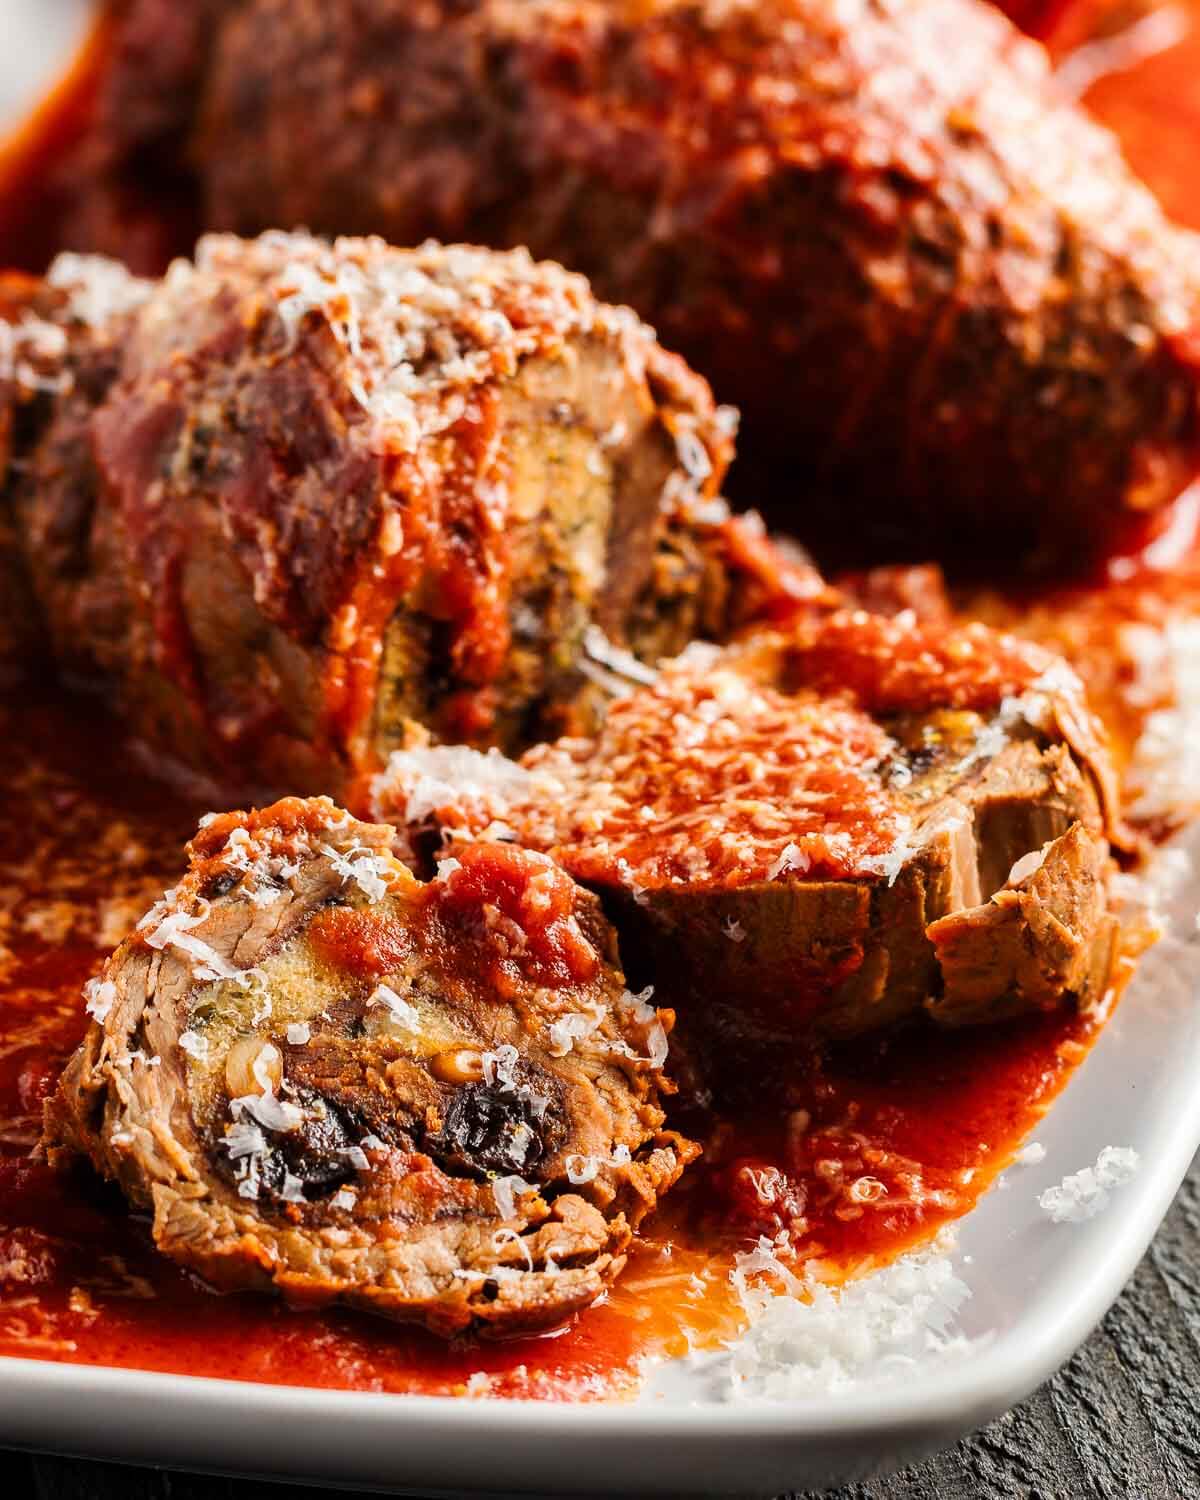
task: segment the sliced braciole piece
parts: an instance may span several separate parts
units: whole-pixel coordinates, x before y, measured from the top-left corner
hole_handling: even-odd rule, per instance
[[[388,851],[393,830],[356,822],[327,800],[286,800],[258,813],[213,817],[190,845],[190,867],[88,985],[89,1031],[46,1108],[46,1140],[54,1160],[82,1152],[151,1217],[156,1246],[221,1289],[271,1288],[299,1304],[346,1302],[449,1335],[468,1328],[496,1335],[550,1327],[593,1301],[620,1271],[633,1230],[696,1152],[682,1137],[663,1131],[662,1094],[672,1016],[625,989],[613,934],[596,901],[542,854],[479,842],[422,884]]]
[[[1108,755],[1075,675],[1049,652],[976,626],[948,629],[840,610],[724,649],[693,647],[648,686],[614,703],[601,734],[532,750],[519,765],[463,751],[416,750],[396,755],[375,786],[377,808],[406,826],[405,854],[417,863],[432,856],[440,829],[520,842],[551,853],[572,875],[601,894],[621,933],[627,962],[669,993],[690,1035],[820,1039],[864,1033],[924,1012],[943,1023],[981,1021],[1066,1002],[1089,1006],[1105,992],[1116,928],[1105,899],[1111,835],[1120,837]]]
[[[267,234],[253,241],[211,236],[158,282],[135,280],[112,263],[67,255],[54,262],[33,314],[0,325],[0,336],[60,351],[37,390],[11,390],[9,409],[20,431],[1,506],[15,517],[53,652],[73,677],[102,682],[143,738],[240,786],[335,793],[420,724],[440,738],[516,748],[577,723],[595,653],[609,645],[654,656],[740,617],[746,594],[822,587],[810,570],[762,573],[763,538],[743,535],[715,494],[732,451],[732,414],[714,407],[709,390],[628,311],[597,303],[583,278],[519,253],[433,245],[398,251],[378,241]]]

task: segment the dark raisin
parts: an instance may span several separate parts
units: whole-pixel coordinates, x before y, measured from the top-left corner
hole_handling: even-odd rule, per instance
[[[561,1108],[556,1100],[529,1090],[504,1090],[492,1084],[468,1084],[456,1090],[445,1109],[442,1132],[424,1143],[431,1154],[449,1166],[474,1172],[519,1173],[535,1167],[554,1147],[563,1132]]]

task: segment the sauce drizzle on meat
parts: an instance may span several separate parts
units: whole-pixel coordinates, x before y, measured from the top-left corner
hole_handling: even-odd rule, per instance
[[[648,1353],[678,1354],[736,1331],[739,1313],[727,1279],[736,1252],[800,1215],[806,1220],[799,1247],[851,1268],[870,1256],[892,1256],[970,1208],[1085,1054],[1095,1024],[1066,1012],[964,1034],[915,1036],[833,1053],[817,1073],[760,1080],[759,1102],[736,1124],[705,1119],[708,1164],[685,1176],[668,1206],[646,1224],[612,1296],[553,1337],[465,1347],[349,1312],[301,1313],[257,1296],[216,1297],[153,1251],[145,1225],[85,1170],[62,1177],[30,1157],[44,1098],[85,1027],[80,987],[111,945],[179,870],[180,848],[201,810],[131,771],[129,749],[112,723],[77,701],[27,697],[0,706],[0,780],[8,790],[0,818],[0,1354],[359,1390],[508,1394],[555,1400],[597,1399],[634,1391],[637,1361]],[[849,1191],[864,1176],[883,1184],[859,1202]]]

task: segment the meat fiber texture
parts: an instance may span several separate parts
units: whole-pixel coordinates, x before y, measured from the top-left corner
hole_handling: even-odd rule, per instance
[[[708,389],[628,311],[596,303],[583,279],[524,254],[432,245],[404,252],[378,242],[269,233],[253,241],[211,236],[157,283],[131,277],[114,263],[72,255],[59,258],[29,309],[0,325],[24,378],[4,387],[15,447],[0,513],[13,518],[55,657],[70,674],[112,685],[129,722],[147,740],[238,785],[335,793],[419,724],[450,740],[517,746],[586,718],[588,641],[673,654],[693,635],[769,605],[771,591],[821,589],[814,573],[771,563],[769,546],[715,496],[732,449],[731,415],[714,407]]]
[[[1087,1007],[1105,995],[1117,928],[1106,907],[1111,838],[1123,842],[1108,754],[1075,674],[1047,651],[978,626],[950,629],[844,610],[811,615],[724,649],[694,646],[649,685],[615,701],[599,734],[534,749],[517,764],[460,750],[400,751],[374,785],[375,811],[406,829],[401,852],[418,864],[443,837],[507,839],[550,853],[571,875],[600,893],[620,932],[627,965],[671,997],[685,1031],[711,1050],[735,1039],[814,1041],[872,1031],[924,1014],[952,1026],[1072,1003]]]
[[[209,816],[191,845],[188,872],[146,915],[86,989],[92,1024],[46,1108],[46,1140],[53,1160],[83,1153],[149,1215],[156,1247],[221,1290],[270,1289],[303,1306],[342,1301],[448,1335],[469,1329],[496,1336],[547,1328],[593,1302],[620,1271],[632,1232],[696,1152],[690,1142],[662,1129],[661,1097],[672,1016],[624,987],[613,934],[596,902],[542,855],[481,844],[422,885],[388,852],[393,830],[358,823],[325,799],[288,799],[257,813]]]
[[[527,246],[591,276],[601,295],[634,306],[745,415],[743,450],[783,526],[839,555],[934,556],[962,567],[1075,565],[1140,533],[1197,468],[1197,242],[1170,224],[1125,164],[1114,138],[1056,89],[1042,49],[981,0],[441,0],[247,0],[220,8],[189,45],[118,53],[99,130],[111,178],[133,177],[154,150],[194,172],[199,216],[207,226],[251,232],[279,222],[416,243],[426,234]],[[158,0],[128,6],[133,35],[177,34]]]

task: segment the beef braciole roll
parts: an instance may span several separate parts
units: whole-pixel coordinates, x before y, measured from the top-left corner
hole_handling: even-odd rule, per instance
[[[147,135],[193,165],[205,224],[247,232],[280,222],[416,242],[425,234],[528,246],[590,275],[602,296],[632,305],[745,413],[743,452],[776,493],[776,515],[808,541],[997,568],[1016,559],[1067,562],[1117,545],[1180,489],[1197,464],[1197,241],[1172,227],[1125,164],[1114,138],[1057,90],[1040,47],[980,0],[731,0],[241,0],[182,50],[193,92],[170,85],[171,118],[132,108],[156,72],[149,48],[112,74],[106,122],[114,162],[143,160]],[[145,43],[161,4],[127,6]]]
[[[253,786],[331,793],[419,723],[448,739],[517,746],[573,720],[592,640],[668,653],[771,589],[821,585],[800,567],[770,574],[714,494],[732,450],[730,414],[715,409],[707,388],[628,311],[597,304],[583,279],[516,253],[427,245],[418,250],[272,233],[253,241],[211,237],[159,282],[132,279],[111,263],[64,256],[51,269],[37,325],[62,346],[61,392],[17,413],[27,430],[7,488],[54,651],[71,675],[115,685],[128,719],[147,739]]]
[[[301,1304],[341,1301],[449,1334],[470,1328],[497,1335],[548,1327],[593,1301],[620,1271],[631,1233],[696,1152],[690,1143],[662,1129],[661,1091],[672,1016],[624,988],[613,935],[597,902],[542,854],[480,842],[422,885],[388,852],[393,830],[356,822],[326,799],[287,799],[259,813],[212,816],[191,844],[188,872],[141,921],[88,988],[92,1025],[46,1108],[46,1141],[55,1159],[83,1153],[152,1218],[156,1246],[221,1289],[270,1288]]]
[[[1086,1007],[1104,995],[1114,952],[1115,923],[1105,904],[1116,805],[1107,755],[1073,672],[1041,648],[973,626],[949,630],[843,610],[724,649],[692,647],[651,685],[614,702],[599,735],[536,748],[517,764],[459,749],[398,752],[374,786],[377,811],[407,828],[405,855],[420,864],[445,829],[458,842],[469,832],[547,851],[576,878],[600,893],[622,936],[627,965],[653,975],[691,1034],[789,1039],[841,1037],[879,1029],[923,1012],[945,1026],[986,1021],[1070,1002]]]

